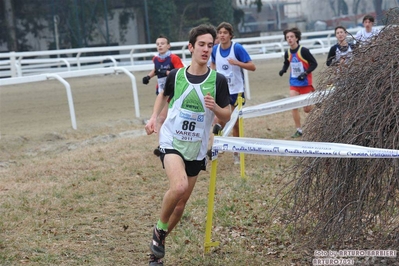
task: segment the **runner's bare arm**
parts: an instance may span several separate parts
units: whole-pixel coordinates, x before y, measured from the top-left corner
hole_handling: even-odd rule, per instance
[[[157,97],[154,104],[153,111],[151,117],[147,123],[145,127],[145,129],[147,133],[147,135],[149,135],[155,132],[156,134],[157,132],[157,128],[156,126],[157,122],[157,118],[160,113],[167,102],[167,100],[169,96],[164,96],[164,94],[163,93],[159,93]]]

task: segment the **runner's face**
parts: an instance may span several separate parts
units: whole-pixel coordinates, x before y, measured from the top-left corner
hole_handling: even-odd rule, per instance
[[[228,44],[230,42],[232,37],[227,29],[223,28],[221,28],[218,32],[217,36],[218,40],[219,43],[224,44]]]
[[[212,51],[213,45],[213,38],[211,34],[206,34],[198,36],[194,47],[190,44],[189,45],[189,49],[192,54],[193,61],[201,65],[206,65],[208,61]]]
[[[369,20],[367,18],[363,23],[364,27],[365,27],[367,32],[370,32],[372,28],[373,24],[374,23]]]
[[[288,32],[286,35],[286,40],[289,46],[292,47],[297,45],[297,40],[298,40],[293,32]]]
[[[156,40],[156,44],[157,50],[159,54],[163,54],[167,52],[170,48],[170,44],[168,44],[168,42],[166,38],[159,38]]]
[[[343,29],[339,28],[338,28],[335,33],[336,37],[339,42],[342,42],[344,39],[345,41],[345,39],[347,35],[345,31]]]

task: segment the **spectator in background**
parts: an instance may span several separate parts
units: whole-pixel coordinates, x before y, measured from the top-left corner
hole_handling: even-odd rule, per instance
[[[211,68],[224,75],[228,82],[230,94],[230,99],[231,111],[233,112],[238,103],[237,99],[241,96],[243,99],[243,104],[245,103],[244,86],[244,78],[243,69],[255,71],[256,67],[252,61],[248,53],[242,45],[232,41],[234,34],[233,26],[226,22],[222,22],[217,28],[217,33],[219,44],[213,47]],[[233,128],[233,137],[239,137],[238,119]],[[239,165],[240,161],[238,153],[234,153],[234,163]],[[217,122],[224,128],[225,124],[222,120]]]
[[[369,15],[365,15],[362,22],[364,27],[364,28],[358,31],[355,36],[355,39],[358,44],[362,45],[362,44],[370,42],[370,41],[373,37],[378,35],[379,31],[378,29],[374,28],[373,27],[375,20],[373,16],[368,14]]]
[[[298,44],[301,39],[301,32],[296,27],[283,31],[284,37],[290,47],[284,54],[284,62],[283,67],[278,74],[281,76],[290,68],[290,96],[292,97],[313,92],[314,90],[312,83],[312,73],[317,67],[318,63],[308,49]],[[290,137],[295,138],[303,136],[300,119],[300,114],[298,109],[293,109],[292,112],[293,117],[297,131]],[[305,113],[309,113],[312,109],[312,106],[305,106],[304,109]]]
[[[330,49],[327,58],[326,65],[329,66],[334,65],[338,65],[347,61],[351,56],[354,49],[354,44],[350,43],[347,42],[347,32],[345,27],[341,26],[337,26],[335,29],[335,35],[337,39],[337,44],[333,45]]]
[[[172,69],[184,67],[180,57],[170,52],[170,42],[168,38],[164,35],[160,35],[156,40],[156,44],[157,50],[159,54],[153,57],[154,69],[151,70],[149,74],[142,79],[143,84],[147,85],[152,77],[157,76],[156,95],[157,95],[163,92],[167,76]],[[167,115],[168,109],[166,105],[159,115],[157,119],[157,131],[158,133]],[[155,156],[160,156],[159,146],[154,151]]]

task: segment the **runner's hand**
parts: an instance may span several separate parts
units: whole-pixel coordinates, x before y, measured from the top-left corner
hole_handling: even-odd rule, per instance
[[[146,75],[148,76],[143,77],[143,78],[142,80],[143,84],[147,85],[149,83],[150,77],[151,76]]]
[[[150,135],[155,132],[156,133],[157,133],[156,130],[156,119],[154,119],[150,118],[150,119],[145,126],[145,128],[147,135]]]
[[[214,109],[216,104],[214,98],[209,94],[211,93],[207,93],[204,97],[204,99],[205,107],[213,111]]]
[[[301,73],[298,77],[298,79],[302,81],[306,79],[307,75],[307,74],[308,73],[305,72]]]

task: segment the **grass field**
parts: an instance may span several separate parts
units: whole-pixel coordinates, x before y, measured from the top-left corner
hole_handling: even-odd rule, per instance
[[[58,142],[59,148],[49,152],[42,146],[33,151],[35,156],[20,155],[15,157],[0,173],[1,216],[0,265],[16,265],[26,263],[30,265],[146,265],[148,246],[152,227],[158,217],[160,202],[168,185],[160,162],[151,152],[157,141],[155,136],[134,136],[127,134],[125,138],[112,133],[83,140],[88,136],[66,135],[54,137],[53,142]],[[219,159],[213,233],[213,240],[222,242],[219,247],[204,255],[203,248],[210,170],[202,172],[181,223],[167,240],[167,253],[165,261],[168,265],[291,265],[291,259],[299,256],[289,235],[289,228],[285,228],[279,216],[271,213],[276,203],[276,191],[283,189],[286,182],[284,172],[292,162],[292,158],[246,155],[246,179],[241,178],[239,167],[233,164],[231,154],[225,153]],[[244,124],[247,135],[255,137],[272,138],[282,137],[290,133],[289,127],[276,126],[282,121],[289,121],[291,115],[284,113],[266,118],[247,119]]]
[[[168,185],[160,161],[151,153],[157,145],[157,136],[144,136],[144,126],[141,119],[133,119],[132,96],[128,78],[122,75],[75,79],[70,81],[74,95],[78,127],[76,131],[71,129],[64,89],[56,82],[3,87],[0,91],[1,126],[0,151],[0,265],[147,265],[151,230],[159,215],[160,203]],[[279,191],[284,192],[288,182],[286,175],[295,158],[246,155],[246,179],[240,178],[240,168],[233,164],[232,155],[225,152],[219,159],[212,238],[221,244],[204,255],[204,240],[210,168],[200,174],[197,184],[181,222],[167,239],[165,265],[309,265],[313,256],[311,252],[302,250],[291,237],[292,227],[286,227],[284,219],[280,214],[290,207],[277,202],[276,196]],[[288,93],[288,79],[276,76],[282,65],[281,60],[257,61],[257,72],[249,73],[252,98],[247,105],[252,105],[286,97]],[[244,120],[244,137],[283,139],[292,134],[294,130],[290,111],[265,117]],[[142,118],[148,118],[153,104],[155,83],[146,86],[139,84],[139,93]],[[321,70],[325,55],[319,57]],[[137,73],[138,78],[147,73]]]

